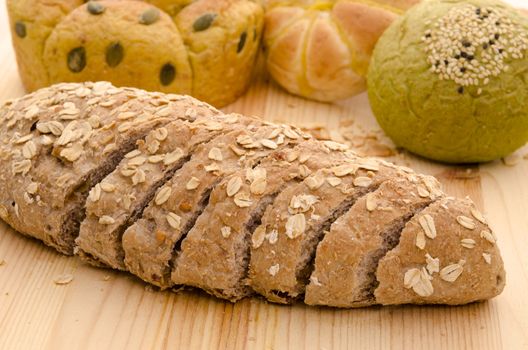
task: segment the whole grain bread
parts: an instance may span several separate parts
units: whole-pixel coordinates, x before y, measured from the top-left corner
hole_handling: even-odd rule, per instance
[[[171,280],[176,284],[198,287],[216,296],[234,301],[251,294],[252,290],[247,285],[246,280],[249,262],[249,249],[252,236],[265,210],[274,203],[274,199],[288,183],[302,180],[319,167],[335,164],[351,157],[346,152],[330,149],[323,143],[311,140],[301,143],[292,149],[278,151],[271,154],[256,167],[249,167],[240,170],[225,179],[213,189],[207,206],[181,244],[181,249],[175,259]]]
[[[375,274],[380,285],[374,291],[376,302],[383,305],[398,304],[445,304],[454,305],[489,299],[501,293],[505,285],[505,273],[501,256],[496,243],[497,239],[488,225],[484,217],[469,199],[463,200],[447,197],[429,206],[407,223],[402,232],[398,245],[381,259]],[[436,236],[427,233],[435,229]],[[421,241],[425,233],[425,244]]]
[[[30,133],[22,135],[17,130],[4,148],[10,164],[3,169],[2,180],[10,191],[2,191],[1,204],[9,218],[10,224],[19,231],[40,239],[66,254],[72,254],[80,223],[84,217],[84,203],[90,189],[98,183],[115,168],[124,155],[133,149],[137,140],[141,139],[152,129],[178,118],[193,119],[184,112],[192,110],[194,116],[197,108],[203,108],[204,104],[194,99],[175,95],[152,94],[136,89],[117,89],[107,83],[65,84],[50,89],[61,91],[53,94],[51,106],[35,108],[30,99],[24,103],[29,105],[18,111],[18,104],[7,106],[5,114],[12,115],[11,120],[21,120],[25,130],[31,121]]]
[[[353,157],[345,162],[330,168],[323,168],[299,184],[294,184],[284,189],[264,215],[261,226],[255,230],[251,252],[251,263],[249,277],[249,282],[253,289],[271,301],[285,303],[290,302],[304,292],[304,287],[308,280],[316,247],[333,221],[344,213],[359,197],[375,189],[384,181],[399,176],[396,169],[376,160]],[[262,239],[261,237],[278,237],[275,239]]]
[[[144,212],[143,217],[124,232],[123,245],[125,252],[125,262],[129,270],[143,279],[164,288],[171,287],[170,274],[174,250],[178,250],[178,244],[193,226],[197,218],[206,206],[212,189],[226,176],[244,167],[252,166],[275,150],[298,142],[303,139],[299,134],[288,127],[287,134],[293,137],[286,137],[282,126],[254,124],[219,137],[197,148],[190,161],[177,171],[173,178],[160,189]]]
[[[317,141],[295,128],[235,115],[226,115],[190,97],[116,88],[107,83],[60,84],[3,104],[0,108],[0,217],[12,227],[69,255],[75,250],[92,263],[126,269],[146,281],[164,288],[186,285],[201,288],[218,297],[234,301],[256,292],[275,302],[286,303],[302,299],[308,304],[355,308],[374,304],[462,304],[494,297],[504,289],[505,273],[495,235],[471,200],[446,197],[435,179],[380,160],[359,157],[338,143]]]
[[[193,122],[181,121],[175,121],[150,132],[144,140],[139,141],[139,147],[128,153],[115,170],[110,174],[99,184],[92,188],[86,204],[87,218],[83,221],[77,241],[77,253],[92,262],[97,261],[117,269],[125,270],[124,257],[121,240],[123,232],[140,217],[144,208],[152,198],[156,190],[168,180],[190,157],[196,147],[202,143],[207,142],[222,132],[226,132],[234,127],[240,127],[253,121],[253,119],[233,115],[229,116],[220,115],[216,116],[210,113],[202,114]]]
[[[425,207],[437,199],[438,186],[432,178],[420,177],[407,178],[402,177],[387,180],[376,190],[359,199],[348,211],[334,222],[317,248],[314,270],[310,278],[310,282],[306,289],[305,302],[312,305],[327,305],[339,307],[354,307],[370,305],[376,303],[373,293],[377,283],[375,271],[380,258],[397,245],[401,231],[408,220]],[[427,182],[434,191],[424,190]],[[343,285],[343,279],[348,282]]]

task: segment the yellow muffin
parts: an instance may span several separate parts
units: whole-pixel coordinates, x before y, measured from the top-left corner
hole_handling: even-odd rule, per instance
[[[48,69],[50,81],[68,81],[107,80],[121,86],[137,86],[149,90],[180,93],[190,93],[192,85],[192,74],[188,59],[187,51],[184,46],[178,30],[169,16],[154,6],[144,2],[134,1],[110,1],[106,0],[80,6],[72,12],[57,25],[46,42],[44,50],[44,64]],[[143,24],[141,18],[149,16],[150,11],[152,19],[150,24]],[[99,10],[90,12],[89,5],[96,5]]]
[[[250,81],[252,70],[260,42],[260,35],[263,23],[263,8],[255,2],[228,0],[230,1],[205,0],[196,2],[182,10],[175,18],[175,22],[181,32],[189,53],[189,58],[194,72],[193,95],[200,99],[210,102],[214,105],[224,105],[232,101],[232,95],[238,96],[245,91]],[[214,95],[214,99],[209,98]]]
[[[83,0],[8,0],[13,40],[21,76],[26,89],[30,91],[62,81],[107,80],[118,86],[133,86],[149,90],[177,93],[190,94],[219,107],[232,102],[245,91],[249,83],[259,45],[263,22],[263,9],[260,3],[248,0],[150,0],[146,1],[116,0],[89,1],[85,5]]]

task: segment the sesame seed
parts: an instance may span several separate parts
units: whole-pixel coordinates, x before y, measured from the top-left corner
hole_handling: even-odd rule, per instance
[[[489,78],[497,76],[509,69],[504,61],[509,58],[518,59],[522,58],[528,46],[528,38],[522,26],[509,18],[507,13],[503,9],[480,8],[470,4],[461,4],[450,9],[447,14],[428,26],[422,37],[427,55],[427,60],[431,66],[430,70],[442,80],[450,80],[459,85],[458,92],[462,95],[466,86],[477,86],[489,83]]]

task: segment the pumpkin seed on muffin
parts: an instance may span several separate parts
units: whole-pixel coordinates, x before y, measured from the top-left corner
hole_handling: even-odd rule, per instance
[[[217,15],[213,13],[206,13],[195,20],[193,27],[194,31],[197,32],[207,30],[212,24]]]
[[[67,63],[68,67],[72,72],[77,73],[81,72],[84,68],[86,65],[86,53],[85,48],[81,46],[82,47],[77,47],[71,50],[68,54],[67,59]]]
[[[26,24],[21,21],[17,21],[15,24],[15,33],[16,33],[18,37],[22,38],[26,37],[27,33],[26,28]]]
[[[247,33],[245,30],[240,36],[240,37],[237,48],[237,53],[240,53],[243,49],[245,45],[247,38]]]
[[[158,21],[160,17],[160,13],[158,9],[151,7],[143,12],[140,16],[139,21],[139,23],[146,25],[149,25],[154,23]]]
[[[107,64],[111,67],[116,67],[122,60],[124,56],[124,49],[122,45],[118,42],[114,42],[109,45],[108,46],[106,50],[106,60]]]
[[[160,72],[160,80],[161,84],[165,86],[170,84],[174,79],[176,75],[176,70],[174,66],[170,63],[166,63],[162,68]]]
[[[89,13],[93,15],[97,15],[101,14],[105,11],[105,7],[99,3],[94,1],[89,1],[87,4],[87,9]]]

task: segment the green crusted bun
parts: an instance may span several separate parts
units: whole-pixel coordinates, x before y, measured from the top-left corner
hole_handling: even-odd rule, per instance
[[[374,113],[380,125],[396,144],[424,157],[445,162],[460,163],[489,161],[509,154],[528,141],[528,59],[526,55],[528,46],[528,20],[515,10],[501,2],[489,0],[439,0],[424,2],[414,7],[390,26],[380,39],[374,51],[368,74],[368,85],[369,99]]]

